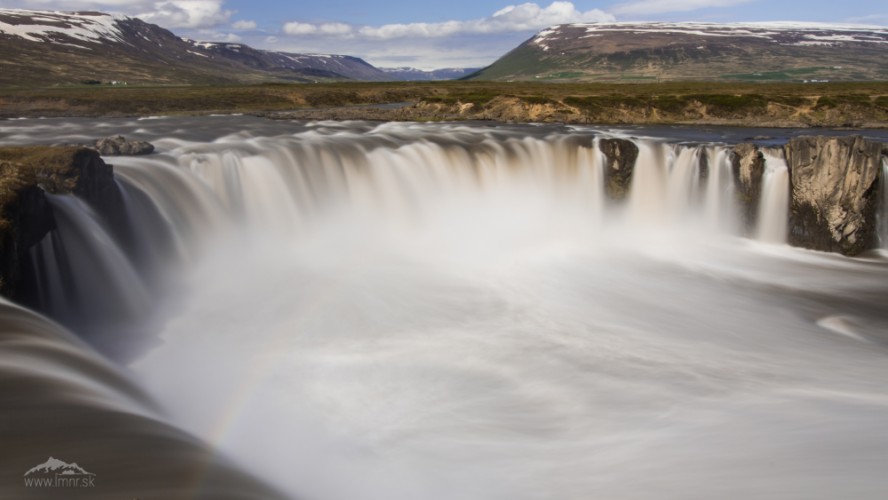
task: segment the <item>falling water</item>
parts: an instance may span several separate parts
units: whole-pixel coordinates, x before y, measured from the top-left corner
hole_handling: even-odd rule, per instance
[[[668,170],[668,164],[673,161],[674,150],[660,143],[648,141],[637,141],[639,152],[633,175],[629,201],[629,208],[632,221],[639,224],[656,223],[663,220],[665,216],[666,184],[666,174]]]
[[[883,498],[888,455],[885,337],[886,264],[776,246],[746,244],[735,234],[731,164],[726,145],[688,146],[638,138],[639,156],[628,200],[606,200],[602,154],[590,132],[528,127],[353,123],[275,124],[235,121],[239,130],[165,139],[169,124],[138,124],[162,153],[151,157],[114,159],[129,212],[147,215],[139,225],[150,227],[159,219],[169,242],[151,255],[166,255],[183,285],[166,292],[177,307],[157,310],[157,343],[124,369],[164,407],[163,425],[184,429],[293,498],[521,500],[611,498]],[[76,293],[139,304],[146,272],[113,241],[105,246],[100,221],[64,197],[58,211],[79,210],[68,225],[100,233],[84,250],[103,257],[96,276],[76,276],[74,281],[103,279]],[[759,234],[770,242],[785,234],[789,174],[782,158],[768,156]],[[73,240],[61,230],[49,234],[36,251],[46,279],[42,293],[53,303],[71,300],[56,277]],[[148,439],[133,447],[144,452],[161,449]],[[219,478],[218,469],[201,483],[208,488]]]
[[[705,195],[704,211],[707,225],[711,228],[729,233],[736,230],[736,218],[737,208],[734,204],[734,182],[731,173],[731,163],[729,151],[725,147],[711,146],[706,149],[708,172]]]
[[[888,157],[882,157],[881,176],[879,181],[881,194],[880,201],[880,209],[878,217],[879,231],[879,241],[882,249],[888,249]]]
[[[701,147],[677,147],[678,150],[670,167],[669,177],[666,186],[670,214],[674,219],[685,220],[689,217],[689,213],[694,205],[698,200],[698,189],[700,174],[700,161]]]
[[[781,150],[765,150],[765,170],[762,182],[761,197],[758,214],[758,224],[756,232],[756,239],[764,242],[781,244],[786,242],[787,234],[790,188],[788,167]]]
[[[136,490],[142,498],[283,498],[279,494],[234,467],[199,440],[165,422],[157,405],[128,373],[99,356],[76,337],[44,318],[0,299],[0,406],[0,438],[4,444],[0,458],[0,497],[26,500],[52,498],[131,498]],[[49,456],[78,464],[94,475],[95,488],[23,488],[22,476],[29,469],[46,461]]]

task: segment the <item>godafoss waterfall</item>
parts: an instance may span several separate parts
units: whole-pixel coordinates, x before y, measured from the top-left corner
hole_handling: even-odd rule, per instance
[[[406,500],[681,499],[884,499],[888,493],[888,261],[879,248],[887,244],[884,136],[798,137],[789,131],[664,129],[633,130],[473,124],[278,123],[244,116],[91,121],[28,120],[0,122],[2,145],[79,143],[115,132],[152,142],[158,151],[145,157],[100,157],[86,150],[73,153],[79,170],[41,176],[6,208],[3,254],[4,292],[11,300],[0,307],[1,491],[4,498],[258,498]],[[41,487],[27,482],[48,470],[83,479],[87,487]]]

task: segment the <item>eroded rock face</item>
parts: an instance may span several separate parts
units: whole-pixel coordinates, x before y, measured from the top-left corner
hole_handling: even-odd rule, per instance
[[[145,155],[154,152],[154,145],[144,141],[132,141],[126,140],[124,136],[117,135],[96,140],[94,146],[97,151],[102,155],[106,156],[125,155]]]
[[[763,176],[765,169],[765,159],[759,147],[751,143],[737,144],[733,149],[732,162],[732,169],[736,190],[736,197],[741,213],[741,219],[747,231],[752,231],[757,223]]]
[[[25,264],[28,260],[28,252],[56,227],[53,210],[46,196],[47,192],[54,194],[72,194],[89,203],[105,220],[112,231],[121,235],[127,230],[126,215],[122,196],[114,179],[112,166],[104,163],[97,152],[90,149],[35,147],[29,153],[0,163],[3,175],[19,179],[18,183],[9,185],[10,192],[0,208],[0,294],[31,306],[29,292],[25,284],[29,281]],[[0,150],[0,160],[6,160],[4,150]]]
[[[786,159],[791,171],[792,189],[792,202],[790,220],[790,244],[819,250],[840,252],[846,255],[855,255],[876,245],[877,232],[878,184],[880,176],[883,144],[866,140],[859,136],[845,137],[822,137],[803,137],[792,139],[785,147]]]
[[[635,164],[640,150],[632,141],[624,139],[601,139],[598,146],[606,159],[604,167],[605,173],[605,185],[608,196],[613,199],[622,199],[628,196]]]

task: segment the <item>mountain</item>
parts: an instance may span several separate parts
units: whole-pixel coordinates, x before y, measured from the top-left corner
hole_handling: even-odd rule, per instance
[[[611,81],[701,80],[780,81],[841,81],[888,80],[888,28],[838,25],[785,23],[714,24],[708,23],[597,23],[559,25],[543,30],[486,68],[473,75],[468,79],[489,80]]]
[[[387,79],[386,73],[359,58],[344,55],[307,54],[268,51],[255,49],[243,44],[207,42],[182,39],[197,50],[209,54],[214,58],[236,62],[256,70],[273,73],[295,72],[307,76],[332,79],[340,79],[344,78],[360,80],[377,81]]]
[[[33,474],[47,474],[49,473],[65,475],[73,475],[77,474],[82,475],[93,475],[93,474],[85,470],[76,463],[69,463],[50,457],[45,463],[44,463],[34,467],[26,472],[24,475],[27,476]]]
[[[307,82],[321,80],[383,80],[387,78],[384,73],[358,58],[346,56],[281,53],[254,49],[241,44],[207,43],[183,39],[160,27],[134,18],[95,12],[57,12],[11,9],[0,9],[0,85],[44,85],[86,82],[112,82],[176,84],[225,83],[280,81]]]
[[[480,68],[447,68],[428,71],[409,67],[399,67],[397,68],[378,68],[382,71],[386,73],[390,80],[411,81],[427,81],[454,80],[466,77],[466,76],[479,71]]]

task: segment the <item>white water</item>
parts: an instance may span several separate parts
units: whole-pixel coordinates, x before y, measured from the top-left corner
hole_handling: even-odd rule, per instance
[[[882,161],[880,185],[881,194],[880,199],[881,206],[878,219],[879,237],[880,245],[882,249],[888,249],[888,158],[883,157]]]
[[[731,170],[731,161],[729,153],[726,148],[718,147],[708,147],[706,151],[708,167],[708,174],[705,195],[704,209],[707,225],[714,230],[730,234],[735,232],[737,224],[736,218],[737,210],[734,201],[734,182]]]
[[[790,190],[789,171],[785,160],[782,155],[782,151],[769,151],[765,150],[765,170],[763,179],[756,234],[758,240],[770,243],[785,243],[787,239],[788,216],[790,199]]]
[[[888,467],[886,328],[887,264],[749,242],[736,236],[729,160],[724,146],[685,147],[638,139],[639,161],[626,205],[605,199],[601,155],[588,136],[463,126],[316,124],[294,133],[267,137],[241,132],[208,143],[178,138],[155,140],[164,156],[114,159],[119,176],[157,202],[188,264],[187,289],[174,312],[164,311],[161,344],[131,366],[139,380],[165,405],[172,422],[209,441],[251,471],[299,499],[644,499],[777,498],[784,499],[883,498]],[[788,180],[771,158],[760,230],[787,208]],[[706,154],[709,175],[701,185],[699,158]]]
[[[380,499],[711,498],[791,498],[876,497],[888,455],[888,436],[882,432],[888,401],[878,381],[888,376],[883,351],[817,323],[836,312],[828,305],[816,318],[792,313],[793,296],[811,288],[842,294],[840,278],[851,271],[856,288],[875,281],[843,259],[789,250],[757,250],[709,224],[732,226],[723,215],[731,199],[724,151],[714,150],[706,187],[697,182],[701,149],[639,141],[641,152],[626,213],[604,205],[598,152],[549,139],[511,137],[495,140],[460,129],[430,137],[423,128],[384,126],[361,139],[347,134],[225,141],[212,146],[192,145],[176,161],[202,178],[228,210],[242,215],[252,227],[249,243],[227,242],[194,274],[194,293],[163,333],[164,345],[136,364],[136,371],[171,410],[175,421],[232,454],[246,467],[299,497]],[[778,162],[770,158],[766,221],[786,214]]]

